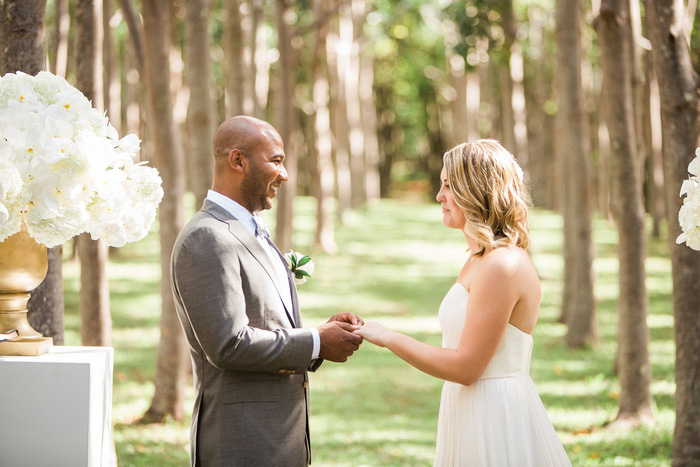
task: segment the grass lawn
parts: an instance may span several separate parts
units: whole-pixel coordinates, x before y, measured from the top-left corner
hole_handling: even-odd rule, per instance
[[[534,210],[531,223],[533,234],[532,256],[543,283],[543,303],[536,331],[531,375],[574,466],[670,466],[674,410],[674,353],[670,263],[665,242],[650,240],[647,269],[650,303],[651,353],[656,426],[627,433],[611,433],[601,428],[616,416],[619,386],[612,369],[616,347],[617,261],[615,251],[618,236],[610,222],[596,218],[595,229],[599,344],[593,349],[571,350],[563,346],[564,325],[557,323],[562,286],[561,217],[548,211]],[[342,227],[337,228],[338,256],[314,254],[315,274],[299,290],[305,326],[319,325],[336,312],[351,311],[438,346],[441,339],[436,310],[464,262],[466,243],[459,232],[442,227],[440,210],[436,204],[385,199],[373,207],[347,214]],[[311,378],[311,429],[314,466],[407,465],[432,466],[441,382],[415,370],[389,352],[367,343],[345,364],[326,362]],[[115,356],[113,410],[117,454],[120,466],[187,466],[189,421],[147,425],[133,423],[148,407],[152,394],[160,308],[157,236],[152,234],[143,241],[121,248],[109,263]],[[64,267],[66,295],[66,345],[80,345],[77,265],[67,261]],[[314,200],[300,197],[297,201],[295,249],[308,254],[314,226]],[[185,412],[191,412],[193,391],[189,383]]]

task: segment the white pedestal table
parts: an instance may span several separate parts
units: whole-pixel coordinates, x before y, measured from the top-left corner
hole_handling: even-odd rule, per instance
[[[54,346],[50,353],[39,356],[0,356],[0,466],[33,467],[51,466],[55,467],[110,466],[111,450],[113,357],[113,349],[109,347],[82,347]]]

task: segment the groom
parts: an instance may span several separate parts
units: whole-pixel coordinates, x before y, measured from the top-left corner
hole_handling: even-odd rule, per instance
[[[259,215],[260,210],[269,209],[280,185],[289,179],[283,164],[285,157],[283,143],[277,131],[267,122],[240,115],[224,121],[215,133],[213,144],[214,166],[213,184],[201,209],[180,233],[173,250],[171,265],[171,282],[177,313],[188,343],[193,368],[195,395],[190,437],[192,466],[303,466],[310,463],[307,370],[315,371],[324,359],[343,363],[357,349],[363,340],[352,332],[362,320],[351,313],[338,314],[317,328],[302,328],[296,291],[290,271],[279,252],[271,241]]]

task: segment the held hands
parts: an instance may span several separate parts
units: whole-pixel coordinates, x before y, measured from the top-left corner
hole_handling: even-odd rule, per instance
[[[328,321],[329,322],[337,321],[342,322],[348,323],[353,325],[360,326],[365,324],[361,317],[352,313],[347,312],[345,313],[340,313],[332,316]]]
[[[376,345],[382,347],[386,347],[389,338],[392,332],[377,321],[372,321],[366,323],[360,328],[353,332],[358,335]]]
[[[335,362],[345,362],[359,347],[362,342],[362,337],[354,333],[364,322],[360,317],[350,313],[341,313],[331,317],[328,322],[318,327],[321,349],[318,357]]]

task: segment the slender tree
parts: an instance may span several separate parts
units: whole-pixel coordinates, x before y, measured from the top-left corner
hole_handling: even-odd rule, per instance
[[[245,37],[242,25],[241,6],[241,0],[228,0],[226,3],[226,9],[227,15],[225,31],[225,43],[224,48],[226,56],[226,102],[227,116],[232,116],[244,114],[245,100],[248,98],[247,93],[248,84],[247,80],[249,76],[246,71],[247,67],[244,61],[244,54],[246,45],[244,39]]]
[[[184,224],[184,208],[182,199],[184,192],[184,159],[173,116],[173,105],[170,89],[170,29],[173,3],[169,0],[144,0],[142,4],[144,51],[144,82],[147,94],[148,129],[154,145],[155,164],[163,181],[164,197],[159,209],[161,281],[160,287],[162,306],[160,325],[160,340],[158,345],[155,378],[155,391],[149,408],[143,416],[144,422],[159,422],[169,415],[178,421],[183,418],[184,385],[186,372],[185,343],[175,310],[169,283],[169,267],[172,248],[179,232]]]
[[[327,38],[327,59],[330,73],[331,99],[333,131],[335,141],[334,152],[334,159],[336,175],[336,186],[335,186],[337,202],[336,217],[342,223],[345,213],[351,206],[351,173],[348,124],[346,81],[349,65],[349,49],[351,45],[343,45],[342,41],[347,39],[347,35],[341,35],[338,31],[341,25],[336,23]]]
[[[329,102],[330,96],[328,74],[326,60],[326,37],[328,33],[328,26],[325,22],[316,29],[313,48],[314,52],[312,66],[314,112],[313,116],[314,136],[314,163],[312,167],[312,182],[317,203],[316,217],[317,221],[314,237],[313,249],[333,253],[338,252],[334,234],[334,219],[332,215],[332,206],[334,193],[334,174],[332,164],[332,138]],[[319,17],[325,9],[327,1],[321,0],[315,0],[313,4],[314,16]]]
[[[605,75],[606,117],[612,147],[610,164],[611,210],[619,233],[618,252],[619,265],[618,332],[618,372],[621,389],[619,399],[619,413],[611,428],[634,426],[652,419],[651,402],[651,367],[649,359],[649,329],[646,323],[648,308],[648,297],[645,282],[646,237],[645,212],[642,197],[642,170],[643,158],[639,157],[635,116],[634,74],[632,54],[635,46],[631,24],[629,0],[603,0],[596,23],[602,54],[602,64]]]
[[[68,10],[68,4],[67,0],[55,0],[54,37],[53,51],[50,62],[50,68],[51,72],[57,75],[65,77],[67,72],[68,52],[68,34],[70,22],[70,18]]]
[[[109,118],[111,123],[120,134],[122,133],[121,116],[121,71],[119,67],[116,44],[115,44],[112,20],[114,16],[114,7],[113,0],[102,0],[103,7],[102,12],[103,49],[102,54],[103,62],[103,92],[104,108]]]
[[[646,141],[646,145],[649,150],[646,165],[646,175],[647,191],[646,196],[648,209],[652,219],[652,234],[654,238],[659,239],[661,235],[661,224],[665,218],[663,166],[661,117],[658,86],[651,59],[651,53],[645,53],[644,62],[646,79],[645,84],[644,118],[643,135]]]
[[[81,269],[80,282],[81,282],[79,306],[81,318],[81,335],[83,345],[111,346],[111,320],[109,294],[109,286],[107,276],[108,247],[103,240],[93,241],[86,232],[78,236],[78,246]],[[97,109],[101,109],[103,100],[102,59],[102,2],[94,0],[78,0],[75,6],[76,48],[76,85]]]
[[[210,149],[213,132],[213,104],[211,96],[211,72],[210,43],[208,31],[208,17],[211,6],[211,0],[191,0],[186,2],[186,51],[185,55],[187,83],[190,91],[186,122],[188,135],[187,142],[187,156],[191,179],[191,188],[195,196],[195,205],[198,209],[202,204],[208,190],[211,186],[211,179],[213,171],[213,160]]]
[[[270,66],[267,54],[267,29],[263,20],[265,11],[266,2],[263,0],[252,0],[253,6],[251,32],[251,46],[253,49],[251,59],[251,73],[255,72],[251,83],[254,96],[254,116],[264,119],[268,100],[270,76]]]
[[[292,248],[292,233],[293,201],[296,194],[297,172],[297,162],[294,142],[292,138],[295,128],[294,96],[293,92],[295,52],[291,45],[292,33],[288,20],[291,6],[287,0],[275,0],[275,20],[278,36],[278,47],[280,54],[277,73],[277,89],[275,115],[275,121],[276,127],[283,141],[286,155],[285,166],[289,176],[290,182],[283,185],[278,194],[275,231],[275,242],[282,252]]]
[[[516,39],[518,26],[513,7],[513,0],[503,1],[502,22],[504,33],[503,58],[504,66],[500,69],[501,95],[501,123],[503,135],[503,143],[517,157],[525,172],[529,174],[526,122],[526,114],[523,81],[523,58],[520,44]]]
[[[583,91],[581,71],[582,52],[581,45],[582,10],[578,0],[561,0],[557,2],[556,19],[557,26],[556,37],[557,50],[556,59],[556,78],[555,92],[557,105],[556,154],[562,162],[564,189],[564,287],[563,316],[569,327],[565,339],[567,346],[580,347],[595,340],[597,330],[595,316],[595,301],[593,289],[593,256],[590,177],[591,165],[587,134],[586,115],[583,103]]]
[[[653,67],[659,85],[661,113],[666,207],[669,223],[669,246],[671,251],[675,341],[676,345],[675,376],[676,387],[675,402],[676,418],[674,436],[672,466],[699,465],[700,461],[700,389],[697,376],[700,372],[700,330],[698,326],[700,287],[700,253],[685,246],[676,244],[675,240],[681,232],[676,217],[682,203],[679,193],[681,182],[688,177],[687,169],[696,149],[700,145],[699,76],[693,68],[688,43],[683,31],[684,4],[682,0],[665,1],[645,0],[649,37],[652,44]]]
[[[376,98],[373,85],[374,79],[373,59],[370,47],[361,47],[362,52],[360,58],[361,63],[359,89],[359,93],[362,109],[362,117],[364,136],[365,168],[365,184],[367,192],[367,200],[370,204],[380,199],[380,177],[379,172],[380,154],[377,131],[377,117]]]
[[[532,196],[534,205],[551,209],[554,203],[552,197],[553,174],[551,152],[546,149],[548,119],[545,110],[545,103],[548,97],[549,91],[550,76],[545,48],[545,22],[547,17],[546,13],[536,6],[529,6],[528,11],[528,32],[530,53],[523,57],[525,74],[524,80],[528,83],[525,94],[527,122],[528,159],[530,181],[532,185]]]
[[[344,87],[347,116],[347,132],[351,179],[351,208],[360,209],[367,201],[365,158],[365,145],[359,91],[360,69],[360,43],[362,36],[362,28],[365,18],[365,6],[363,0],[352,0],[349,5],[340,8],[340,29],[341,47],[347,48],[345,83]]]

